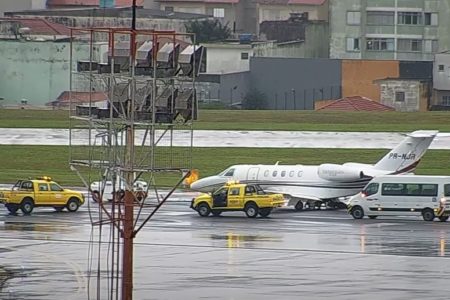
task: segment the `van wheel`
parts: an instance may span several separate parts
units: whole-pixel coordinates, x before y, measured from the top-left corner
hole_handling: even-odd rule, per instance
[[[261,217],[268,217],[270,214],[272,210],[271,208],[264,208],[260,209],[259,213]]]
[[[423,219],[426,221],[433,221],[435,217],[435,215],[433,211],[434,210],[432,210],[428,208],[422,211],[422,213]]]
[[[295,210],[298,211],[302,211],[304,206],[302,201],[299,200],[296,204],[295,206]]]
[[[26,215],[30,215],[34,208],[34,204],[33,200],[29,198],[26,198],[22,201],[20,209]]]
[[[364,217],[364,213],[363,209],[359,206],[356,206],[351,210],[351,214],[354,219],[362,219]]]
[[[367,216],[371,219],[376,219],[378,217],[376,216]]]
[[[76,212],[80,206],[79,203],[78,199],[74,198],[70,198],[66,205],[68,211],[71,212]]]
[[[247,216],[248,217],[250,218],[254,218],[258,215],[259,211],[258,206],[254,203],[248,203],[245,207],[245,209],[244,209]]]
[[[446,222],[449,218],[449,216],[440,216],[439,219],[441,222]]]
[[[208,217],[211,211],[211,210],[208,204],[204,203],[202,203],[198,205],[197,210],[199,215],[203,217]]]

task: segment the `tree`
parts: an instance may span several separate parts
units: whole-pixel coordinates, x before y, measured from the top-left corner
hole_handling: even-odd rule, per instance
[[[197,44],[200,43],[222,41],[230,37],[231,35],[231,31],[229,27],[228,28],[228,23],[224,25],[217,19],[212,20],[208,19],[206,20],[200,20],[189,21],[185,26],[187,33],[195,33],[195,41]]]
[[[243,109],[254,110],[265,109],[267,106],[267,99],[265,94],[255,89],[252,89],[248,92],[247,92],[242,102],[242,107]]]

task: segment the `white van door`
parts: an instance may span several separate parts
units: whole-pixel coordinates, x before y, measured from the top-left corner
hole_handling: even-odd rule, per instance
[[[379,205],[383,215],[397,215],[403,210],[399,205],[400,200],[403,196],[403,192],[404,184],[400,183],[383,183],[381,186],[381,195],[378,200],[379,201]]]

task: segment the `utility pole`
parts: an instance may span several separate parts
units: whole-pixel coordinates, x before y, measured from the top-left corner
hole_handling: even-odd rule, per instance
[[[131,85],[130,100],[127,106],[129,121],[126,127],[126,145],[124,177],[125,177],[126,185],[124,199],[123,233],[122,281],[122,300],[132,300],[133,296],[133,258],[134,246],[133,242],[134,236],[134,197],[133,192],[134,176],[133,172],[134,166],[134,118],[135,96],[134,68],[136,47],[135,39],[136,21],[136,0],[133,0],[132,9],[132,30],[130,38],[130,55],[131,79],[132,77]]]

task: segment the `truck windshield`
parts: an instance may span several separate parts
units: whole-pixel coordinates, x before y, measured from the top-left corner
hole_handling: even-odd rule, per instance
[[[267,193],[259,186],[259,185],[255,185],[256,190],[258,195],[263,195]]]

